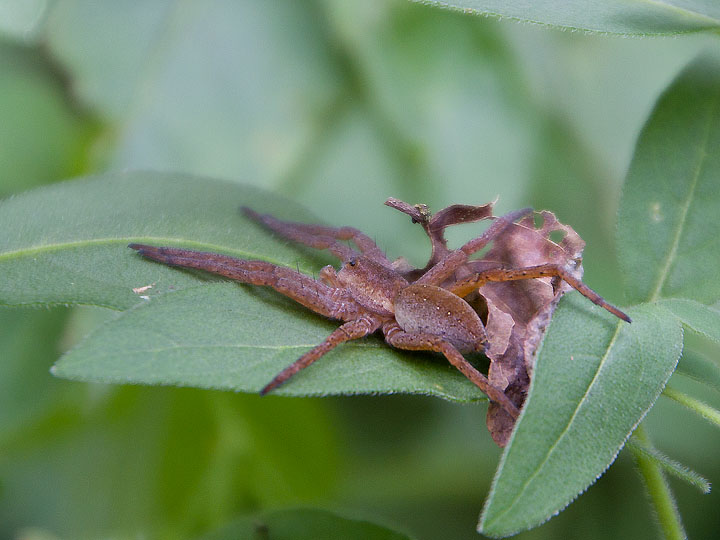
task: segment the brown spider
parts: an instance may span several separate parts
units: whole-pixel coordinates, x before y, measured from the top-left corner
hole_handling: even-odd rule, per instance
[[[421,271],[403,272],[397,263],[393,264],[368,236],[351,227],[338,228],[287,222],[243,208],[245,215],[285,238],[318,249],[326,249],[343,262],[340,271],[328,265],[321,270],[319,281],[291,269],[262,261],[239,259],[219,254],[166,247],[130,244],[142,256],[169,265],[203,270],[245,283],[268,286],[324,316],[344,322],[323,341],[283,370],[260,391],[266,394],[343,342],[360,338],[381,329],[388,344],[399,349],[439,352],[492,400],[501,406],[515,419],[519,414],[517,407],[502,390],[492,385],[485,376],[464,358],[463,353],[484,351],[487,341],[485,328],[478,314],[463,298],[488,282],[508,281],[557,276],[592,301],[629,323],[629,317],[606,301],[559,265],[549,264],[517,269],[500,268],[482,271],[449,283],[456,270],[468,262],[469,256],[480,250],[517,220],[533,211],[528,209],[511,212],[496,219],[483,234],[454,251],[449,251],[441,258]],[[352,249],[344,241],[352,241],[358,250]]]

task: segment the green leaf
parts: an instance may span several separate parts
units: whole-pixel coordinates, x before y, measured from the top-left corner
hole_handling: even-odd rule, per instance
[[[651,301],[663,297],[683,297],[710,304],[720,299],[720,281],[716,278],[715,269],[720,267],[720,238],[714,231],[720,230],[720,192],[717,188],[720,167],[720,60],[704,55],[687,67],[660,99],[641,134],[623,191],[618,220],[618,246],[619,258],[626,280],[628,298],[633,302]]]
[[[207,277],[149,264],[126,246],[133,241],[161,244],[179,244],[194,249],[223,252],[240,257],[261,259],[310,271],[319,267],[318,260],[280,241],[240,215],[239,208],[243,204],[291,219],[318,221],[297,205],[254,188],[218,181],[173,174],[135,172],[110,174],[77,180],[43,188],[0,202],[0,275],[0,304],[90,304],[119,309],[125,309],[143,300],[132,289],[153,285],[148,295],[196,286],[208,281]]]
[[[537,363],[528,398],[513,436],[504,453],[480,522],[480,531],[491,536],[507,536],[542,523],[565,507],[597,479],[613,461],[629,435],[654,403],[674,369],[682,348],[682,328],[669,313],[652,305],[643,305],[630,309],[632,324],[621,323],[572,292],[557,310],[538,355]]]
[[[720,28],[720,7],[712,0],[699,0],[686,7],[687,3],[679,0],[672,0],[663,2],[610,0],[603,2],[594,2],[590,0],[574,0],[570,2],[559,2],[555,0],[541,0],[530,3],[526,2],[494,0],[421,0],[425,3],[454,8],[481,14],[568,28],[608,33],[641,35],[652,34],[674,34],[716,29]]]
[[[277,510],[239,519],[215,532],[204,536],[200,540],[317,540],[323,539],[364,540],[411,540],[411,537],[364,520],[346,518],[325,510],[309,509],[292,509],[290,510]]]
[[[275,294],[233,283],[220,283],[201,274],[178,270],[142,259],[126,245],[132,241],[178,245],[278,263],[311,271],[320,267],[308,250],[301,251],[274,237],[240,215],[237,208],[243,204],[292,219],[316,221],[301,209],[274,195],[235,184],[189,177],[152,173],[113,174],[51,186],[0,203],[0,223],[6,233],[0,240],[1,301],[12,304],[41,303],[88,303],[121,309],[137,305],[101,328],[63,358],[54,369],[57,375],[75,379],[121,383],[170,384],[251,391],[261,389],[274,375],[328,335],[336,325]],[[478,389],[439,357],[391,350],[379,340],[370,339],[341,346],[278,392],[293,395],[384,392],[404,392],[430,394],[464,401],[484,399]],[[132,290],[149,285],[153,287],[137,294]]]
[[[337,325],[276,294],[253,287],[231,283],[219,283],[154,297],[148,302],[127,311],[89,336],[84,342],[61,358],[53,369],[55,375],[72,379],[113,383],[165,384],[257,392],[280,371],[325,338]],[[368,338],[342,345],[293,377],[292,381],[272,392],[279,395],[317,395],[373,393],[417,393],[464,401],[483,399],[482,393],[440,357],[402,352],[390,348],[379,338]]]
[[[685,325],[692,330],[716,342],[720,342],[720,311],[691,300],[674,298],[661,300],[657,303],[667,309],[672,313]]]

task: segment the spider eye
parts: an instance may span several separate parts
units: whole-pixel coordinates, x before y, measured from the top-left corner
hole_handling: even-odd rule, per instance
[[[357,260],[353,258],[348,261],[348,264],[352,267],[356,266],[357,262]]]

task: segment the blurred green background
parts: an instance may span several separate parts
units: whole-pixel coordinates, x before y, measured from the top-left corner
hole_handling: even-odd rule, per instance
[[[422,231],[382,204],[389,195],[438,209],[453,203],[480,204],[496,199],[499,213],[524,206],[553,210],[586,239],[585,281],[613,302],[624,302],[613,245],[616,204],[637,136],[658,95],[696,53],[719,44],[709,35],[636,39],[580,34],[465,15],[402,1],[318,1],[108,2],[0,1],[0,197],[80,174],[125,169],[182,171],[257,185],[299,201],[331,225],[353,225],[369,233],[393,258],[403,254],[419,265],[429,253]],[[51,377],[47,370],[56,358],[113,313],[99,307],[64,309],[0,309],[0,538],[194,538],[240,515],[277,507],[316,506],[385,523],[420,539],[479,538],[474,528],[500,454],[484,428],[485,406],[462,406],[428,398],[399,396],[314,399],[265,398],[191,389],[116,387],[73,383]],[[580,499],[546,525],[517,538],[655,538],[656,530],[630,459],[622,452],[616,464]],[[662,397],[647,423],[656,447],[713,480],[720,478],[719,434]],[[719,498],[671,481],[690,537],[709,538],[720,528]],[[719,397],[682,379],[673,385],[716,404]],[[472,233],[463,227],[450,237],[456,243]]]

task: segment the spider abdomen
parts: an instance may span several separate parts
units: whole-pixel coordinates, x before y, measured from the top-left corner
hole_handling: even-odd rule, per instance
[[[402,290],[394,301],[395,319],[405,332],[416,333],[425,333],[439,336],[451,343],[462,353],[482,350],[486,337],[484,325],[475,311],[463,299],[440,287],[422,284],[412,284]]]

